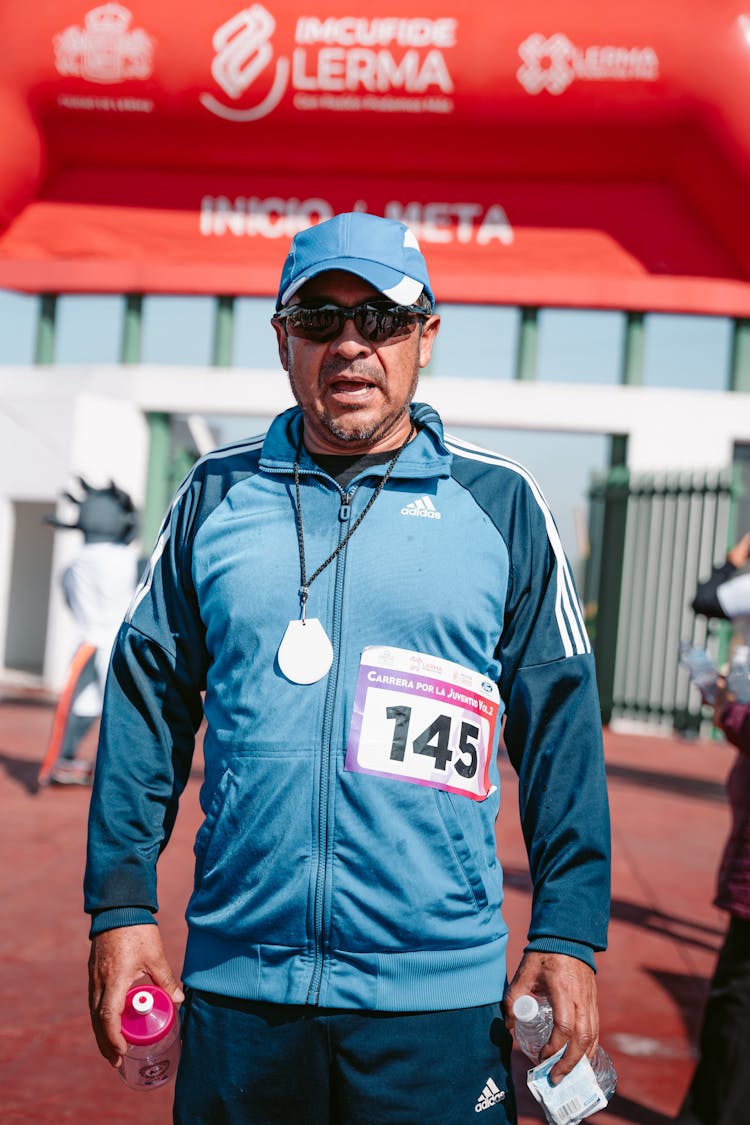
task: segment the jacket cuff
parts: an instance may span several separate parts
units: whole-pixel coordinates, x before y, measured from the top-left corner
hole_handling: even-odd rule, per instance
[[[157,925],[156,920],[151,911],[143,907],[121,907],[101,910],[93,915],[89,934],[90,938],[109,930],[133,925],[148,924]]]
[[[596,967],[593,948],[587,944],[567,939],[563,939],[546,936],[531,940],[525,948],[525,952],[532,951],[562,954],[573,957],[582,961],[586,964],[596,973]]]

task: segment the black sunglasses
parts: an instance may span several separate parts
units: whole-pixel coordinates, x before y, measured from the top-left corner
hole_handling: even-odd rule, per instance
[[[281,322],[289,335],[315,342],[330,342],[340,335],[347,320],[353,320],[358,332],[371,343],[379,343],[409,335],[416,320],[428,318],[431,314],[420,307],[367,302],[351,307],[346,307],[333,304],[312,305],[296,304],[277,312],[272,319]]]

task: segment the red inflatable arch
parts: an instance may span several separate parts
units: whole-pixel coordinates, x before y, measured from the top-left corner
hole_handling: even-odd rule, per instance
[[[5,0],[2,22],[5,75],[0,80],[0,286],[25,290],[271,294],[289,238],[301,226],[339,210],[358,208],[404,217],[415,229],[431,262],[435,291],[444,300],[668,310],[750,316],[750,113],[750,18],[739,3],[618,0],[596,6],[585,0],[531,0],[521,5],[445,2],[354,5],[338,1],[187,4],[158,0],[95,4],[92,0]]]

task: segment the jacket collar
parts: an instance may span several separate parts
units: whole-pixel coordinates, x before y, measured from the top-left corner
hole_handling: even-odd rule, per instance
[[[392,474],[396,478],[450,476],[452,456],[445,446],[442,421],[436,411],[426,403],[412,403],[410,410],[412,419],[418,427],[418,433],[401,454]],[[302,425],[302,414],[300,408],[295,406],[278,415],[273,421],[264,440],[259,467],[266,472],[292,472]],[[300,463],[301,472],[319,468],[303,447]],[[371,468],[371,475],[378,475],[386,470],[384,465]]]

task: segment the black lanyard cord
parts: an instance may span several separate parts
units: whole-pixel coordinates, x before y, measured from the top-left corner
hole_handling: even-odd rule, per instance
[[[397,449],[382,477],[363,510],[346,534],[326,560],[319,566],[309,578],[306,577],[306,569],[301,498],[299,465],[303,441],[303,430],[301,433],[297,448],[294,466],[294,474],[296,505],[296,517],[300,562],[300,587],[299,592],[301,607],[302,621],[306,620],[306,606],[310,585],[338,555],[351,538],[384,488],[401,454],[416,432],[415,426],[412,424],[408,435],[402,446]]]

